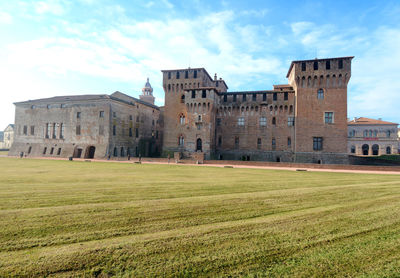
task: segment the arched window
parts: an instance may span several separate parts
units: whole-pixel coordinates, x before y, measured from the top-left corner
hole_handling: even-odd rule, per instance
[[[351,146],[351,153],[355,153],[356,149],[355,146]]]
[[[391,148],[392,147],[388,146],[386,148],[386,154],[391,154]]]
[[[182,113],[180,116],[180,124],[183,125],[185,124],[185,117]]]
[[[199,137],[196,142],[196,151],[200,151],[201,153],[202,149],[202,141]]]
[[[321,87],[319,90],[318,88],[317,95],[317,99],[324,99],[324,91]]]
[[[185,146],[184,145],[184,139],[183,135],[180,135],[178,139],[178,145],[181,147]]]
[[[118,156],[118,152],[116,147],[114,147],[113,153],[114,157],[117,157]]]
[[[368,155],[369,153],[369,145],[368,144],[364,144],[363,146],[362,144],[362,151],[363,155]]]
[[[182,94],[181,99],[181,103],[184,103],[185,101],[185,96],[186,95]]]
[[[375,143],[372,147],[372,154],[375,155],[379,155],[379,146],[376,144]]]
[[[371,130],[369,130],[369,137],[373,137],[373,131]]]
[[[378,134],[377,130],[374,130],[374,137],[377,137],[377,132]]]
[[[124,148],[122,147],[121,146],[120,152],[120,156],[123,157],[125,156]]]

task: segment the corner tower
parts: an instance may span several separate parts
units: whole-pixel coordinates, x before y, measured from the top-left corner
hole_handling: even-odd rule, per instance
[[[351,76],[351,62],[354,57],[346,57],[309,60],[293,61],[290,66],[287,76],[289,83],[295,90],[295,116],[296,120],[295,129],[295,144],[294,148],[295,156],[295,162],[334,163],[346,163],[347,141],[347,85]]]

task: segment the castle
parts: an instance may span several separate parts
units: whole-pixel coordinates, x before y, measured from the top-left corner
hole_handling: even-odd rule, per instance
[[[351,76],[351,62],[353,57],[292,61],[287,74],[288,85],[274,85],[272,90],[229,92],[226,82],[217,76],[211,77],[204,68],[193,68],[162,71],[165,96],[165,107],[154,106],[153,90],[148,79],[139,99],[117,92],[110,95],[92,95],[57,97],[15,103],[16,107],[15,121],[16,129],[15,140],[9,155],[17,155],[21,152],[34,156],[51,156],[97,158],[135,156],[164,156],[179,153],[184,157],[199,159],[231,159],[319,163],[347,163],[347,85]]]

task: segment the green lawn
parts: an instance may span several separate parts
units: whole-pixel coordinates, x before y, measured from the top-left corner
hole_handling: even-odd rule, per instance
[[[293,277],[400,277],[400,176],[313,172],[203,167],[176,165],[147,165],[98,162],[56,161],[4,158],[0,159],[0,276],[45,276],[49,277],[92,276],[105,277],[109,276],[138,277],[167,276],[192,277],[204,276]]]

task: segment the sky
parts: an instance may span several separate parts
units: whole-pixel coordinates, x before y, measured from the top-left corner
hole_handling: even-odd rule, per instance
[[[273,84],[287,84],[286,74],[292,60],[348,56],[355,56],[352,65],[352,76],[348,86],[348,117],[371,117],[400,123],[399,107],[400,95],[400,1],[353,1],[349,0],[321,1],[226,1],[184,1],[162,0],[157,1],[105,0],[0,0],[0,131],[14,121],[14,102],[63,95],[88,94],[109,94],[119,91],[138,98],[148,76],[153,87],[157,105],[164,105],[161,70],[192,67],[204,67],[212,77],[216,73],[226,81],[230,91],[263,90],[272,89]]]

